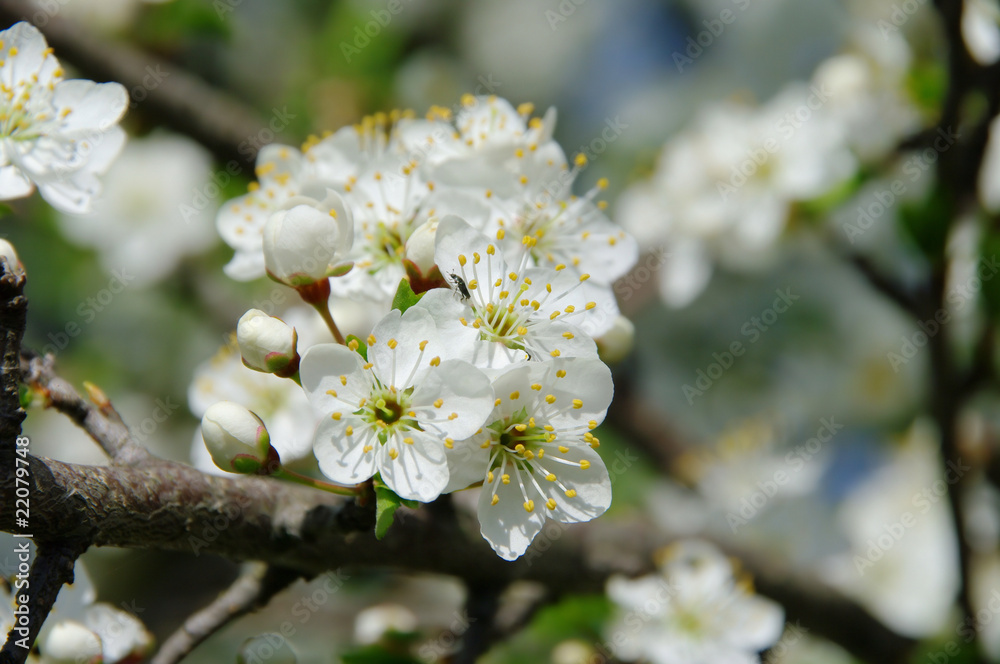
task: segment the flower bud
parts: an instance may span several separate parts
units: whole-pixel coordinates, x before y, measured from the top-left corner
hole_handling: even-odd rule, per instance
[[[237,664],[250,664],[263,661],[269,664],[296,664],[298,660],[295,652],[287,640],[282,635],[275,633],[266,633],[254,637],[244,642],[237,655]]]
[[[629,353],[634,345],[635,328],[633,324],[626,316],[619,315],[614,322],[610,330],[596,340],[600,357],[605,363],[612,364],[622,361]]]
[[[245,474],[268,474],[268,464],[272,457],[277,456],[270,444],[268,433],[264,424],[258,416],[242,406],[233,402],[221,401],[209,407],[202,419],[202,436],[214,463],[224,471]]]
[[[318,209],[317,205],[301,203],[274,213],[265,225],[263,231],[263,249],[266,272],[272,280],[294,287],[308,286],[325,279],[336,271],[338,262],[346,256],[353,244],[353,218],[338,194],[331,192],[323,203],[325,210]]]
[[[101,640],[96,634],[79,623],[71,620],[67,620],[58,623],[52,627],[45,640],[41,660],[45,664],[99,664],[104,661]]]
[[[276,317],[272,317],[257,309],[251,309],[242,316],[237,327],[237,340],[244,365],[251,369],[265,373],[276,373],[283,376],[294,374],[298,368],[297,337],[296,330]]]
[[[435,219],[426,222],[414,230],[406,242],[405,257],[411,261],[426,275],[435,264],[435,240],[439,220]]]

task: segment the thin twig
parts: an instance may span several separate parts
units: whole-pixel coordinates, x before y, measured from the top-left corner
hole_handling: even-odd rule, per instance
[[[164,642],[149,664],[174,664],[179,662],[197,646],[219,630],[237,618],[265,606],[274,596],[302,577],[301,573],[281,567],[273,567],[260,563],[254,563],[236,579],[233,584],[209,605],[188,617],[182,626]]]
[[[0,257],[0,332],[0,344],[2,344],[2,374],[0,374],[0,462],[13,467],[14,462],[15,440],[21,432],[21,425],[26,415],[20,405],[19,390],[21,342],[26,325],[27,301],[23,293],[26,277],[20,267],[9,263]]]
[[[69,383],[55,374],[52,355],[41,358],[24,356],[21,366],[24,382],[43,392],[49,405],[68,417],[89,434],[115,463],[123,465],[137,465],[148,461],[152,458],[149,452],[132,439],[130,432],[117,412],[105,398],[99,405],[85,401]]]

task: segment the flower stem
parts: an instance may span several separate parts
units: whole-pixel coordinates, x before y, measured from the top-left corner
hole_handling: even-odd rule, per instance
[[[358,487],[346,487],[329,483],[308,477],[282,467],[270,475],[276,478],[294,482],[339,495],[352,496],[357,496],[362,490]]]
[[[324,321],[338,343],[342,345],[346,345],[346,341],[336,324],[326,303],[322,303],[313,305]]]

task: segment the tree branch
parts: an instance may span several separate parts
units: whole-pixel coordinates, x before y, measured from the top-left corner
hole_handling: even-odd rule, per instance
[[[63,584],[74,582],[74,562],[88,546],[79,542],[69,541],[38,546],[28,579],[30,592],[26,591],[29,600],[23,605],[28,608],[26,629],[27,633],[18,632],[19,623],[8,635],[7,640],[0,654],[0,664],[23,664],[26,660],[32,645],[37,637],[41,627],[52,608]],[[26,648],[16,644],[22,639],[30,647]]]
[[[277,594],[302,577],[301,573],[286,568],[274,567],[263,564],[253,564],[225,591],[209,605],[189,617],[180,628],[164,642],[149,664],[177,664],[198,645],[233,620],[264,606]]]
[[[14,466],[15,441],[21,432],[21,425],[26,415],[20,404],[19,392],[20,384],[20,352],[21,342],[26,325],[27,301],[23,293],[27,275],[19,268],[0,258],[0,344],[2,344],[2,374],[0,374],[0,459],[6,467]]]
[[[53,367],[54,359],[51,355],[44,358],[26,356],[21,358],[21,368],[24,382],[41,392],[47,398],[47,405],[66,415],[91,436],[115,463],[125,465],[135,465],[152,460],[151,454],[132,439],[130,432],[118,413],[101,393],[98,405],[86,402],[68,382],[56,375]]]
[[[223,162],[234,160],[243,167],[253,162],[256,151],[247,140],[259,137],[264,127],[256,113],[239,102],[172,64],[133,47],[91,35],[74,23],[42,9],[28,0],[0,0],[0,23],[7,25],[23,20],[36,23],[58,56],[73,64],[85,76],[98,81],[116,80],[127,88],[133,101],[132,107],[139,105],[158,123],[189,136],[209,149]]]

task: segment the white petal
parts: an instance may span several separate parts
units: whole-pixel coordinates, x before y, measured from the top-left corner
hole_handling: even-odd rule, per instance
[[[492,496],[489,486],[484,486],[480,495],[477,512],[481,527],[481,533],[498,555],[505,560],[515,560],[523,554],[544,525],[545,517],[543,513],[544,505],[536,505],[531,514],[523,507],[524,499],[514,479],[506,486],[500,481],[497,485],[497,494],[501,500],[495,505],[491,504]]]
[[[313,449],[321,471],[325,476],[335,482],[347,485],[356,484],[366,480],[376,473],[377,453],[381,446],[368,426],[362,426],[357,418],[345,417],[338,421],[325,417],[317,429]],[[346,427],[354,424],[354,430],[351,436],[346,435]]]
[[[432,430],[444,437],[461,440],[475,434],[484,424],[494,407],[493,390],[489,379],[483,372],[466,362],[459,360],[449,360],[429,370],[413,392],[412,403],[421,424],[426,429]],[[435,405],[440,398],[441,406]]]
[[[401,498],[430,502],[439,496],[448,483],[448,467],[442,440],[430,434],[416,430],[410,430],[390,438],[378,453],[378,465],[382,478]],[[394,460],[390,454],[394,449],[397,453]],[[412,439],[412,443],[403,442],[406,437]]]

